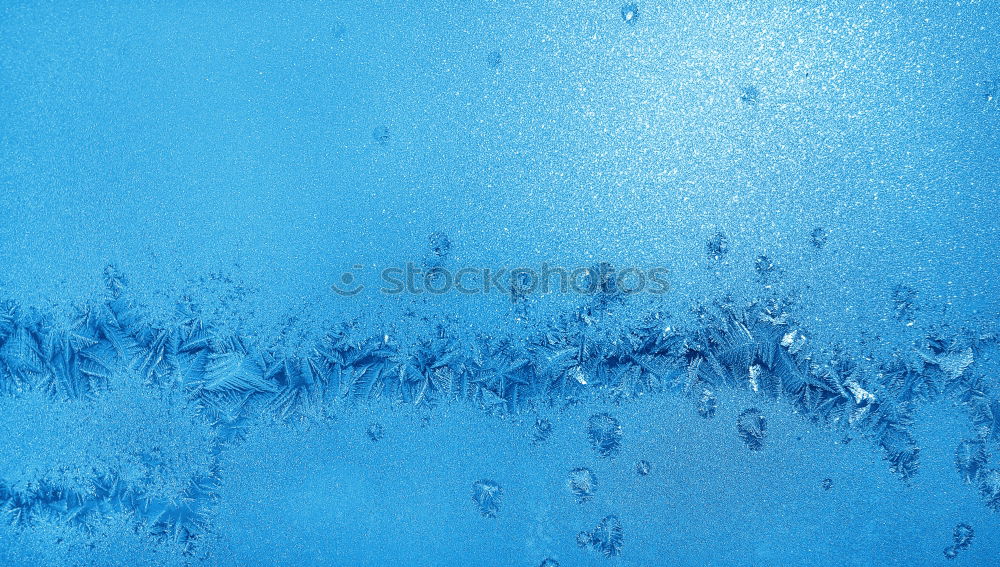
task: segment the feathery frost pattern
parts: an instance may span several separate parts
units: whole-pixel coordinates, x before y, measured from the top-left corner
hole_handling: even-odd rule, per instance
[[[920,447],[911,432],[914,405],[946,395],[965,408],[976,428],[956,444],[956,480],[975,487],[988,505],[1000,511],[1000,469],[989,464],[990,448],[1000,441],[1000,394],[991,387],[980,361],[996,358],[998,340],[995,334],[945,328],[930,329],[921,341],[881,359],[868,353],[849,355],[841,348],[814,344],[783,303],[774,299],[737,306],[727,299],[699,309],[696,326],[684,330],[666,325],[664,314],[654,313],[609,331],[586,309],[536,326],[530,335],[517,339],[458,335],[442,323],[432,337],[401,345],[389,335],[360,336],[353,324],[341,324],[309,350],[289,354],[213,325],[184,303],[170,321],[155,321],[129,296],[126,280],[109,269],[107,300],[82,308],[71,324],[57,324],[44,314],[8,302],[0,305],[0,391],[9,399],[33,399],[76,407],[79,416],[128,411],[146,439],[165,439],[162,445],[146,451],[138,440],[125,450],[127,458],[87,472],[48,471],[34,479],[0,478],[0,508],[6,521],[14,525],[31,525],[52,517],[83,525],[109,510],[131,514],[146,533],[193,547],[210,526],[219,480],[216,457],[227,444],[237,443],[248,420],[264,417],[278,420],[329,415],[346,405],[382,401],[423,406],[463,402],[497,415],[525,413],[597,396],[618,405],[643,395],[672,393],[690,398],[692,412],[710,420],[716,413],[719,390],[734,387],[791,403],[804,418],[869,437],[881,448],[890,468],[905,482],[919,472]],[[599,457],[610,458],[620,453],[624,432],[616,416],[600,412],[583,424],[587,439]],[[737,432],[750,449],[766,451],[767,421],[758,410],[746,409],[737,422]],[[586,541],[608,555],[617,555],[621,538],[617,516],[608,516]],[[484,516],[495,516],[500,510],[501,485],[484,479],[473,486],[473,498]],[[571,472],[570,488],[580,502],[589,501],[597,480],[588,468]],[[917,309],[912,293],[898,288],[891,297],[900,320],[908,322]],[[536,418],[530,439],[536,446],[546,443],[554,428],[548,419]],[[380,425],[372,424],[366,435],[375,443],[385,435]],[[728,248],[722,240],[711,247],[720,258]],[[166,442],[173,434],[185,438],[181,448]],[[636,468],[638,475],[648,474],[652,465],[643,461]],[[597,302],[616,301],[610,291]]]
[[[571,492],[575,495],[578,503],[584,504],[592,499],[597,486],[597,477],[589,468],[581,467],[573,469],[570,473],[567,484]]]
[[[503,492],[501,486],[493,480],[478,480],[473,485],[472,497],[481,515],[488,518],[495,518],[498,514],[500,510],[500,505]]]

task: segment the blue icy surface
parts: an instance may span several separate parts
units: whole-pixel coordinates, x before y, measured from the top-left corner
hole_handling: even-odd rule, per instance
[[[1000,353],[996,208],[1000,162],[1000,6],[995,2],[895,3],[762,1],[730,6],[700,2],[372,2],[124,5],[95,2],[0,5],[0,414],[0,566],[186,565],[991,565],[1000,552]],[[670,270],[668,295],[386,295],[377,293],[379,269],[409,263],[436,268],[523,266],[662,266]],[[333,293],[345,270],[368,287],[354,298]]]

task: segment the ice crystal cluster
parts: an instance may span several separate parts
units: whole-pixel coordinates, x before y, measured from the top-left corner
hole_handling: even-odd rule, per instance
[[[784,303],[774,298],[740,305],[724,299],[701,307],[691,328],[668,327],[663,313],[651,313],[610,333],[595,331],[596,320],[579,311],[542,324],[520,340],[453,334],[444,323],[433,336],[411,344],[399,344],[388,334],[361,335],[348,323],[332,329],[308,351],[289,354],[203,319],[182,302],[171,320],[156,320],[131,297],[121,278],[109,277],[107,299],[80,309],[72,323],[57,323],[48,315],[5,302],[0,313],[0,423],[0,508],[4,531],[80,525],[93,535],[111,522],[124,523],[143,537],[194,554],[210,532],[221,478],[217,458],[228,445],[238,443],[249,419],[292,421],[374,401],[425,406],[464,402],[495,415],[531,414],[542,407],[566,407],[581,399],[600,398],[617,405],[645,395],[676,395],[689,399],[691,413],[712,420],[720,403],[715,392],[739,388],[763,399],[780,399],[793,405],[802,418],[871,439],[881,449],[890,469],[906,482],[919,472],[920,449],[911,432],[914,404],[947,396],[967,412],[975,428],[955,444],[956,483],[972,485],[987,505],[1000,511],[1000,468],[990,464],[991,449],[1000,438],[1000,402],[979,362],[996,356],[998,338],[993,334],[939,327],[889,356],[847,354],[842,347],[815,344]],[[578,426],[597,460],[615,459],[629,435],[612,413],[596,413]],[[611,558],[623,552],[620,510],[578,536],[580,544]],[[752,451],[767,451],[771,425],[761,409],[745,407],[730,431]],[[476,511],[486,518],[502,517],[505,479],[469,479]],[[590,503],[599,484],[592,468],[570,470],[567,487],[579,503]],[[912,292],[898,288],[885,300],[904,322],[910,321],[916,308]],[[542,448],[555,428],[549,419],[531,415],[530,443]],[[966,527],[956,531],[954,553],[969,546],[973,531]],[[379,423],[370,423],[366,432],[369,442],[379,443],[387,433]],[[637,476],[649,475],[656,463],[644,460],[635,465]],[[715,242],[710,251],[719,256],[726,247]]]

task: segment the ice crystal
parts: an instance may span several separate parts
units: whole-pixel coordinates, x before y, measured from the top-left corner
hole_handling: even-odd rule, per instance
[[[648,476],[652,472],[652,466],[650,462],[646,460],[641,460],[636,463],[636,467],[635,467],[637,475],[642,476]]]
[[[609,515],[602,518],[592,532],[581,532],[577,538],[578,543],[584,547],[588,546],[607,557],[614,557],[621,554],[624,540],[621,522],[617,515]]]
[[[810,234],[810,244],[817,249],[821,249],[825,247],[828,242],[830,233],[828,230],[822,227],[816,227]]]
[[[766,420],[761,412],[756,408],[750,408],[745,410],[738,416],[737,423],[737,427],[740,437],[749,449],[756,451],[761,450],[764,445],[764,441],[767,433]]]
[[[623,434],[622,429],[617,419],[606,413],[602,413],[591,416],[588,420],[586,432],[589,440],[593,448],[597,451],[600,456],[608,458],[616,456],[620,452]]]
[[[499,69],[503,63],[503,53],[499,50],[493,50],[488,54],[487,59],[487,66],[492,69]]]
[[[971,545],[974,535],[974,530],[968,523],[960,523],[954,527],[953,538],[954,544],[957,549],[963,549],[967,548]]]
[[[759,104],[760,94],[759,89],[753,85],[745,85],[740,88],[739,95],[739,100],[744,104],[750,107],[755,107]]]
[[[627,3],[621,7],[620,13],[623,21],[630,25],[635,25],[639,15],[639,11],[637,3]]]
[[[211,516],[215,494],[215,458],[220,444],[237,442],[248,419],[263,418],[290,421],[325,415],[338,405],[386,401],[425,407],[458,400],[499,415],[536,411],[544,405],[566,405],[593,395],[617,404],[640,394],[674,391],[693,397],[699,415],[708,418],[717,413],[719,388],[742,388],[763,397],[787,399],[804,417],[867,434],[881,449],[891,469],[906,481],[918,472],[920,450],[911,432],[914,402],[950,393],[969,413],[976,431],[956,448],[955,463],[963,482],[975,484],[987,505],[1000,509],[1000,473],[986,467],[986,444],[1000,438],[1000,403],[980,368],[995,340],[937,328],[917,350],[905,350],[886,360],[852,355],[805,339],[806,333],[782,303],[772,300],[742,304],[727,298],[700,309],[694,327],[682,330],[666,325],[663,313],[617,323],[601,318],[602,309],[618,302],[611,265],[599,264],[591,272],[594,300],[583,309],[539,324],[533,334],[514,340],[484,336],[461,338],[443,325],[414,343],[398,343],[386,333],[359,334],[349,322],[337,326],[311,348],[288,353],[211,322],[191,302],[181,302],[174,320],[156,321],[132,298],[124,275],[109,267],[106,299],[82,308],[72,323],[55,325],[42,313],[7,302],[0,306],[0,390],[12,399],[85,406],[86,413],[61,412],[74,420],[101,414],[108,423],[128,423],[123,431],[80,428],[91,447],[79,450],[95,460],[61,468],[48,464],[42,477],[0,477],[2,503],[11,522],[32,521],[43,511],[84,524],[95,520],[85,511],[107,506],[138,515],[147,532],[163,539],[193,540]],[[621,452],[622,424],[608,413],[597,413],[585,422],[586,438],[600,457],[613,457]],[[751,407],[736,420],[740,438],[754,451],[765,445],[766,420]],[[501,490],[498,484],[482,480],[475,488],[476,503],[486,516],[498,513]],[[912,289],[898,287],[892,302],[902,320],[911,321],[916,311]],[[529,437],[534,444],[546,443],[552,431],[551,421],[537,417]],[[431,256],[447,258],[452,244],[439,233],[431,238]],[[721,256],[729,245],[719,239],[708,253]],[[374,425],[365,433],[375,441],[384,434]],[[770,260],[760,261],[763,275],[772,273]]]
[[[715,262],[719,261],[728,254],[730,247],[728,239],[724,232],[718,232],[709,239],[706,245],[706,250],[709,260]]]
[[[718,404],[717,398],[711,390],[704,389],[698,399],[697,406],[697,411],[700,416],[707,419],[714,417]]]
[[[392,136],[390,129],[386,126],[383,125],[375,128],[372,132],[372,136],[375,142],[383,146],[388,145],[391,140]]]
[[[959,444],[955,451],[955,465],[963,481],[967,484],[972,484],[976,482],[981,472],[984,470],[987,463],[987,459],[985,443],[980,440],[963,440]]]
[[[382,425],[378,423],[372,423],[368,428],[366,432],[367,437],[373,442],[380,441],[384,436],[384,429]]]
[[[585,503],[592,499],[597,486],[597,479],[594,473],[588,468],[581,467],[571,470],[567,483],[568,488],[576,496],[578,503]]]
[[[532,429],[532,443],[536,445],[542,444],[548,440],[552,433],[553,426],[550,420],[542,418],[537,418]]]
[[[499,484],[491,480],[486,479],[477,481],[473,485],[472,498],[476,505],[481,515],[488,518],[495,518],[499,512],[502,494],[502,489]]]
[[[993,468],[983,472],[979,478],[979,487],[980,493],[986,504],[992,509],[996,511],[1000,511],[1000,469]]]

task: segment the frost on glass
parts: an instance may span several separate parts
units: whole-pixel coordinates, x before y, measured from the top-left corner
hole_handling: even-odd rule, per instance
[[[817,249],[821,249],[825,247],[829,240],[830,232],[828,229],[821,227],[816,227],[810,234],[810,244]]]
[[[367,428],[366,433],[367,437],[373,442],[379,441],[383,438],[385,434],[384,429],[382,425],[378,423],[373,423]]]
[[[607,458],[613,457],[620,453],[623,434],[621,425],[616,418],[607,413],[601,413],[592,416],[588,419],[586,433],[591,445],[600,456]]]
[[[641,460],[636,463],[635,471],[638,476],[647,476],[651,474],[652,470],[652,465],[649,461],[645,460]]]
[[[498,69],[502,66],[503,62],[503,53],[499,50],[493,50],[488,54],[486,59],[487,65],[490,69]]]
[[[969,547],[971,545],[974,535],[974,530],[968,523],[960,523],[953,529],[953,543],[957,548],[962,549]]]
[[[477,481],[473,484],[472,497],[481,515],[488,518],[495,518],[500,510],[502,491],[501,485],[494,481],[486,479]]]
[[[971,546],[975,533],[973,528],[968,524],[963,522],[956,525],[953,531],[952,539],[953,544],[944,549],[944,554],[947,559],[954,559],[958,556],[959,552],[968,548]]]
[[[967,484],[971,484],[975,483],[986,466],[987,462],[986,446],[984,442],[980,440],[963,440],[959,444],[955,452],[955,464],[962,479]]]
[[[766,420],[762,413],[756,408],[750,408],[743,411],[737,418],[737,428],[740,437],[744,443],[750,450],[757,451],[763,449],[765,440],[767,433],[767,427]]]
[[[601,519],[599,523],[590,531],[580,532],[577,537],[578,544],[582,547],[589,547],[595,551],[607,557],[613,557],[621,555],[624,541],[622,526],[619,517],[615,515],[608,515]]]
[[[980,493],[987,506],[996,511],[1000,511],[1000,469],[993,468],[986,471],[980,475],[979,486]]]
[[[749,107],[756,107],[759,103],[761,96],[760,92],[757,86],[750,84],[740,87],[738,97],[740,102]]]
[[[1000,105],[1000,79],[987,79],[982,81],[978,84],[979,88],[980,98],[986,105],[996,108]]]
[[[382,125],[373,129],[372,134],[373,140],[380,145],[385,146],[391,142],[392,138],[392,133],[388,126]]]
[[[539,445],[544,443],[552,436],[553,426],[550,420],[543,418],[537,418],[534,423],[532,430],[532,444]]]
[[[578,503],[585,503],[591,500],[597,487],[597,480],[596,476],[590,468],[580,467],[570,471],[569,477],[567,483],[568,487],[575,497]]]
[[[730,252],[730,245],[728,237],[722,232],[718,232],[711,237],[707,242],[706,247],[706,251],[709,261],[714,264],[720,262]]]
[[[639,15],[639,8],[637,3],[631,2],[621,6],[620,13],[622,19],[626,24],[633,25],[637,22]]]
[[[714,417],[718,406],[718,401],[716,396],[711,390],[703,389],[697,400],[697,411],[700,416],[707,419]]]
[[[598,263],[592,275],[595,293],[587,305],[526,328],[519,339],[457,332],[444,320],[423,338],[402,342],[386,332],[364,332],[351,323],[334,324],[310,348],[287,351],[208,318],[190,301],[180,301],[174,314],[155,317],[129,293],[128,280],[113,267],[104,272],[107,294],[66,321],[8,302],[0,305],[0,495],[6,527],[22,535],[45,529],[90,533],[114,514],[155,546],[171,546],[195,554],[210,536],[219,501],[218,455],[242,441],[249,423],[305,424],[352,407],[378,403],[431,409],[458,402],[490,415],[525,423],[524,446],[548,447],[554,434],[553,422],[538,415],[592,399],[619,409],[640,396],[671,395],[686,398],[691,415],[711,418],[721,412],[719,394],[731,390],[792,405],[798,415],[836,430],[841,438],[868,438],[882,453],[890,470],[907,482],[920,473],[920,447],[913,433],[915,407],[934,400],[945,399],[967,414],[971,429],[955,442],[956,483],[969,484],[987,506],[1000,510],[1000,474],[990,460],[990,445],[1000,439],[1000,407],[988,364],[997,355],[997,335],[947,327],[918,328],[908,325],[922,312],[917,294],[903,285],[882,295],[890,322],[911,331],[914,340],[888,357],[884,351],[859,353],[814,340],[808,325],[796,319],[794,302],[776,297],[742,303],[727,296],[698,305],[690,325],[667,325],[668,314],[656,312],[612,322],[601,314],[625,301],[606,280],[613,267]],[[623,454],[623,425],[616,416],[602,410],[584,419],[575,442],[588,454],[608,458]],[[501,511],[503,477],[474,482],[471,497],[479,514],[493,518]],[[739,438],[755,451],[765,447],[768,423],[761,411],[749,408],[735,420]],[[587,547],[620,550],[620,525],[616,517],[581,535]],[[578,501],[590,500],[598,481],[589,468],[571,472],[569,490]],[[356,429],[366,443],[385,439],[384,426],[368,417]],[[439,234],[430,241],[431,258],[447,258],[452,243]],[[640,476],[652,471],[651,463],[631,461],[625,470]],[[26,435],[36,450],[24,453]]]

